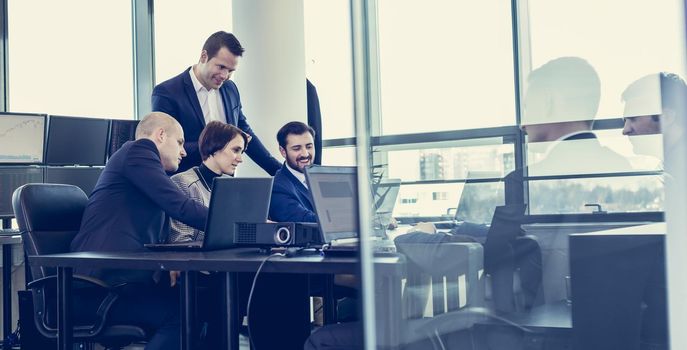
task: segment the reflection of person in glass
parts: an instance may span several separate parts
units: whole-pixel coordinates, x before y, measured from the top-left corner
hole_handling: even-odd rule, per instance
[[[600,80],[594,68],[586,60],[576,57],[563,57],[548,62],[530,73],[527,80],[527,91],[523,102],[522,129],[527,134],[528,150],[542,148],[540,161],[529,159],[528,176],[583,174],[626,171],[630,169],[628,161],[622,156],[608,148],[601,145],[592,130],[593,122],[597,112],[600,100]]]
[[[685,102],[684,98],[687,94],[687,84],[677,74],[661,72],[663,73],[650,74],[636,80],[626,88],[621,97],[624,103],[624,123],[623,134],[628,136],[636,154],[651,156],[660,159],[664,158],[660,138],[649,136],[663,134],[665,150],[665,156],[670,157],[675,154],[674,149],[678,141],[682,137],[683,129],[677,126],[677,120]]]
[[[585,60],[578,57],[563,57],[549,61],[529,74],[523,101],[522,128],[527,135],[528,157],[534,148],[540,148],[538,159],[528,159],[529,166],[515,170],[505,177],[505,204],[525,203],[523,186],[527,182],[525,175],[532,177],[541,176],[589,174],[603,172],[627,171],[630,165],[625,158],[600,144],[592,128],[600,100],[600,80],[594,68]],[[518,250],[516,245],[505,242],[487,242],[485,249],[485,268],[493,268],[504,257],[513,256],[520,261],[529,262],[530,271],[524,275],[533,283],[542,281],[542,275],[561,277],[544,281],[546,300],[556,301],[566,298],[564,278],[567,273],[567,257],[554,254],[542,255],[538,244],[535,250]],[[536,212],[543,208],[549,212],[563,205],[573,208],[583,207],[584,201],[574,199],[579,193],[559,188],[545,191],[535,191],[547,184],[543,181],[530,180],[530,210]],[[558,232],[548,232],[545,251],[550,252],[564,249],[554,237],[560,237]],[[535,293],[535,289],[522,287],[525,292]],[[520,267],[521,281],[524,269]],[[510,276],[504,272],[502,279]]]
[[[645,76],[631,83],[622,94],[624,104],[624,122],[623,134],[629,136],[635,153],[665,159],[668,173],[672,165],[679,164],[674,158],[680,153],[675,151],[683,129],[679,124],[684,113],[684,106],[687,96],[687,84],[678,76],[671,73],[658,73]],[[652,349],[667,349],[667,296],[665,272],[665,255],[663,245],[656,249],[644,249],[633,257],[643,268],[632,270],[633,278],[622,280],[617,290],[636,290],[640,293],[620,293],[624,297],[618,300],[618,306],[637,310],[633,319],[638,325],[641,321],[641,344]],[[665,152],[661,151],[661,139],[649,135],[659,135],[663,131],[663,144]],[[670,188],[670,175],[666,174],[666,189]]]

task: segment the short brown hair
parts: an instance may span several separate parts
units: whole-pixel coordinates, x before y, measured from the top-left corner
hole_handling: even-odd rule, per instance
[[[304,123],[296,121],[293,121],[286,124],[278,131],[277,136],[277,140],[280,147],[285,148],[288,135],[300,135],[304,134],[308,132],[315,138],[315,132],[313,128],[309,126]]]
[[[247,148],[248,140],[247,134],[235,126],[218,121],[212,121],[208,123],[199,136],[198,145],[202,160],[204,161],[216,152],[225,148],[228,143],[238,135],[242,137],[244,141],[244,153]]]
[[[222,47],[226,47],[230,52],[236,56],[242,56],[243,52],[245,51],[238,40],[233,34],[226,32],[222,31],[218,31],[209,36],[204,44],[203,48],[207,53],[209,59],[213,58],[219,52]]]

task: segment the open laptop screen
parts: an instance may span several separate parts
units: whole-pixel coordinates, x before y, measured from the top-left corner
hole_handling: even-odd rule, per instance
[[[469,178],[465,183],[462,189],[456,211],[455,221],[465,221],[473,223],[481,223],[486,224],[490,222],[494,213],[494,208],[504,204],[503,182],[499,181],[494,182],[490,181],[480,181],[479,177],[472,178],[472,172],[468,173]],[[498,178],[498,175],[493,176]]]
[[[306,169],[306,176],[321,231],[326,242],[330,242],[337,239],[352,238],[358,237],[357,178],[355,167],[314,167]]]
[[[375,214],[375,224],[374,226],[376,234],[378,229],[385,229],[390,223],[393,216],[393,211],[400,191],[401,179],[384,179],[372,185]]]

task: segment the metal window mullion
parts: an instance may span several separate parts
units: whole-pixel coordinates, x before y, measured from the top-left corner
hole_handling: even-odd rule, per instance
[[[531,71],[531,45],[529,31],[529,21],[528,0],[511,0],[513,51],[514,82],[515,92],[516,124],[518,128],[515,138],[515,144],[514,151],[515,155],[514,164],[515,168],[522,168],[524,176],[527,176],[527,163],[525,137],[525,133],[519,128],[522,124],[522,100],[524,87],[523,76]],[[516,191],[523,193],[524,202],[529,204],[529,188],[526,180],[514,185],[521,187]]]
[[[133,46],[133,60],[134,104],[133,109],[134,119],[138,119],[152,110],[151,99],[150,99],[154,85],[154,0],[132,0],[132,24]]]
[[[363,310],[362,314],[363,322],[364,348],[368,350],[375,349],[377,344],[375,298],[373,258],[371,242],[364,238],[371,237],[371,192],[369,179],[371,170],[370,155],[370,121],[378,115],[372,116],[370,85],[370,42],[369,17],[376,15],[376,4],[374,0],[351,0],[351,22],[354,99],[354,109],[356,144],[356,153],[358,168],[358,200],[360,247],[361,290]]]
[[[0,93],[0,111],[5,112],[9,110],[9,70],[8,57],[9,53],[8,46],[8,0],[0,0],[0,17],[2,17],[2,26],[0,29],[2,32],[2,45],[0,48],[0,82],[2,85],[2,93]]]

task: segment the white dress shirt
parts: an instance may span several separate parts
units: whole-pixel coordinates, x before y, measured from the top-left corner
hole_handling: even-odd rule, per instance
[[[308,186],[307,186],[305,174],[296,170],[295,170],[292,168],[287,164],[286,163],[286,168],[304,185],[307,190],[308,188]]]
[[[213,120],[217,120],[226,123],[226,121],[224,106],[222,102],[221,96],[217,89],[213,89],[207,90],[200,82],[196,76],[193,67],[189,70],[190,76],[202,110],[204,118],[206,124]]]

